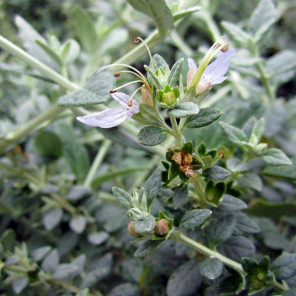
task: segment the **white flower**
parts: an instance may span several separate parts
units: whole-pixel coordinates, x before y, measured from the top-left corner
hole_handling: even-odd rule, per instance
[[[111,128],[116,126],[120,124],[125,120],[132,117],[135,114],[139,112],[139,103],[131,98],[127,95],[121,92],[118,92],[111,94],[114,99],[121,104],[125,108],[117,108],[107,109],[103,111],[94,113],[84,116],[80,116],[75,119],[86,125],[94,127],[107,128]]]
[[[219,84],[223,82],[228,77],[224,76],[228,70],[229,66],[229,60],[233,57],[235,53],[235,49],[233,48],[223,52],[223,50],[216,60],[206,67],[198,84],[196,89],[198,94],[206,90],[213,85]],[[194,76],[197,70],[197,67],[193,59],[189,58],[188,63],[189,69],[187,77],[187,87],[189,87]]]

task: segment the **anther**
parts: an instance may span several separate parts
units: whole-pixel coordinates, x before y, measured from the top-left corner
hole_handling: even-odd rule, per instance
[[[116,90],[110,90],[109,92],[110,94],[115,93],[116,93]]]
[[[137,37],[135,37],[134,40],[135,43],[140,43],[142,41]]]
[[[114,77],[117,77],[115,78],[120,77],[120,73],[119,72],[115,72],[117,73],[114,73]]]
[[[127,107],[132,107],[132,100],[130,99],[127,104],[129,106]]]
[[[222,52],[226,52],[228,50],[229,46],[227,45],[225,45],[221,50]]]

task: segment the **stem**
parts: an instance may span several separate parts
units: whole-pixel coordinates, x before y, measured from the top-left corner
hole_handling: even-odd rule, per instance
[[[95,175],[105,156],[112,142],[111,141],[106,139],[107,140],[104,140],[102,145],[99,150],[92,165],[84,182],[84,186],[89,187]]]
[[[246,274],[241,264],[223,255],[216,251],[214,251],[203,245],[195,241],[183,234],[183,233],[179,232],[179,234],[175,239],[180,241],[199,252],[200,253],[212,258],[216,258],[218,259],[225,265],[236,270],[238,272],[243,276],[247,275]],[[289,289],[284,285],[276,281],[275,281],[270,285],[279,292],[283,292]]]
[[[34,68],[38,70],[49,78],[56,82],[63,87],[71,91],[73,91],[79,89],[79,87],[62,76],[30,55],[20,48],[5,38],[1,35],[0,36],[0,47],[1,47],[8,52],[13,55],[22,60],[29,65]]]
[[[182,135],[181,131],[180,131],[175,117],[171,116],[169,116],[172,126],[174,133],[173,135],[175,139],[175,143],[176,145],[181,147],[183,143],[182,136]]]
[[[203,245],[193,240],[182,233],[180,233],[177,239],[190,247],[203,254],[209,257],[213,257],[218,259],[222,262],[227,266],[232,268],[239,272],[240,274],[245,275],[245,272],[241,264],[221,254],[216,251],[214,251]]]
[[[204,190],[203,189],[200,184],[200,182],[197,176],[195,175],[190,179],[192,184],[193,184],[194,189],[196,192],[199,198],[199,203],[201,207],[205,208],[207,204],[207,202]]]
[[[65,110],[64,109],[57,106],[58,105],[54,105],[34,119],[28,122],[22,127],[12,132],[7,134],[7,135],[2,141],[0,144],[0,153],[4,151],[9,145],[14,143],[16,142],[31,132],[39,129],[41,124],[43,126],[46,121],[51,120],[57,117],[61,113]]]
[[[270,101],[275,101],[275,94],[273,89],[269,82],[268,76],[265,72],[263,65],[261,61],[259,61],[258,63],[257,61],[256,67],[260,74],[260,78],[261,82],[266,90],[267,93]],[[256,44],[252,44],[252,48],[251,50],[254,56],[256,57],[260,57]]]
[[[176,30],[173,30],[171,33],[171,37],[175,45],[187,56],[193,56],[195,53],[186,43],[181,37]]]

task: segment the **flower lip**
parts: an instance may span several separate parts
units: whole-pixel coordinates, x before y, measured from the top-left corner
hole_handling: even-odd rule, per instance
[[[203,73],[201,78],[197,86],[197,92],[198,94],[200,89],[205,89],[205,86],[210,84],[211,86],[213,85],[222,83],[228,77],[224,76],[228,70],[229,66],[229,62],[232,57],[233,57],[235,53],[235,49],[233,48],[225,51],[222,51],[215,61],[208,65]],[[197,67],[193,59],[189,58],[188,63],[189,69],[187,77],[187,87],[189,87],[193,78],[194,75],[197,70]]]
[[[80,116],[75,119],[86,125],[93,127],[107,128],[111,128],[116,126],[120,124],[125,120],[132,117],[135,114],[139,112],[139,103],[131,98],[126,94],[118,92],[111,94],[114,99],[125,108],[117,108],[107,109],[103,111],[94,113],[84,116]]]

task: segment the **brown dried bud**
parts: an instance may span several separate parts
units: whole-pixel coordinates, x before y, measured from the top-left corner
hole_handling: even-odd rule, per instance
[[[116,93],[116,90],[110,90],[109,92],[110,94],[115,93]]]
[[[134,229],[134,223],[135,223],[134,221],[130,221],[128,225],[128,232],[131,236],[136,237],[141,237],[141,234],[137,233]]]
[[[115,78],[120,77],[120,73],[119,72],[115,72],[117,73],[114,73],[114,76]]]
[[[142,93],[141,97],[141,101],[140,103],[147,105],[153,106],[153,95],[151,91],[152,90],[147,89],[147,87],[144,83],[141,88],[141,93]]]
[[[156,234],[160,236],[163,236],[167,234],[170,230],[169,224],[168,220],[164,219],[159,219],[161,220],[157,221],[154,229],[155,233]]]

